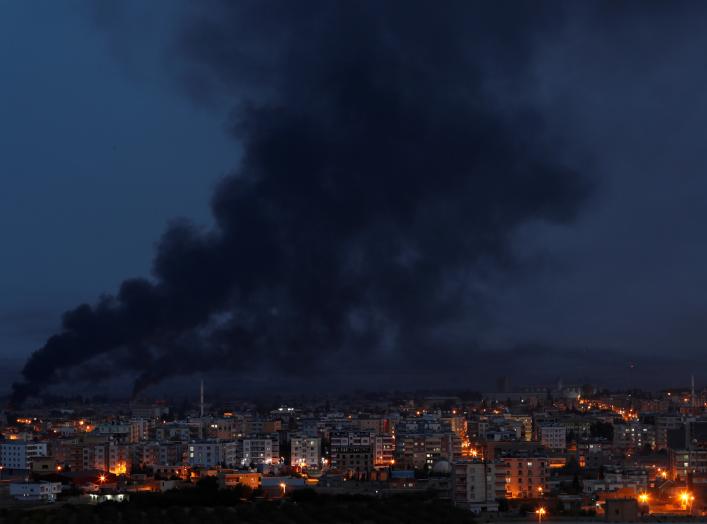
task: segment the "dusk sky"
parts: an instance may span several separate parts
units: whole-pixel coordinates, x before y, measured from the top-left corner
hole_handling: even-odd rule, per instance
[[[0,353],[14,379],[25,359],[56,333],[64,338],[46,345],[23,378],[30,393],[70,380],[86,381],[99,364],[121,370],[138,391],[171,377],[228,370],[287,379],[290,364],[340,371],[341,364],[372,383],[391,373],[402,386],[429,373],[429,387],[445,383],[445,374],[487,369],[489,378],[508,372],[516,381],[578,380],[655,386],[682,383],[704,362],[707,345],[707,119],[706,4],[697,2],[617,3],[517,2],[496,13],[490,4],[451,2],[430,13],[431,5],[361,3],[356,9],[344,2],[213,2],[208,8],[189,2],[0,1],[0,238]],[[135,276],[149,279],[62,326],[62,313],[119,292],[122,281]],[[74,359],[56,369],[59,353]],[[282,362],[272,367],[265,354]],[[638,374],[618,379],[629,368]]]

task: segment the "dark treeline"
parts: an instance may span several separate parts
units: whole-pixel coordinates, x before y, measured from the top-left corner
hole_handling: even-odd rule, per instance
[[[295,492],[292,498],[285,501],[251,500],[245,491],[209,491],[195,489],[159,494],[135,495],[127,503],[106,503],[95,506],[76,506],[68,504],[45,510],[0,510],[0,523],[5,524],[99,524],[128,523],[151,524],[155,523],[200,524],[240,523],[297,524],[311,523],[342,524],[366,523],[370,524],[431,523],[459,524],[475,522],[470,513],[452,506],[448,502],[422,497],[397,496],[383,499],[361,496],[338,496],[318,495],[311,491]]]

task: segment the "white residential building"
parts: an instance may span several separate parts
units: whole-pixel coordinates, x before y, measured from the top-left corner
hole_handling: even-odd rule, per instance
[[[245,438],[240,440],[241,444],[240,462],[242,466],[277,463],[279,460],[279,442],[268,436],[260,437]]]
[[[280,458],[279,453],[279,437],[277,434],[255,435],[246,437],[233,441],[222,442],[222,451],[223,461],[227,467],[234,467],[238,468],[247,467],[264,464],[268,465],[278,463]]]
[[[34,458],[43,457],[47,457],[47,443],[43,442],[23,441],[10,440],[0,443],[0,466],[7,469],[31,469],[32,462]]]
[[[223,449],[222,443],[217,441],[201,441],[199,442],[193,442],[189,443],[188,452],[188,464],[193,467],[203,467],[207,468],[216,466],[224,462]]]
[[[61,483],[57,482],[24,482],[20,483],[11,483],[9,487],[10,496],[23,501],[54,502],[57,496],[61,491]]]
[[[291,466],[295,466],[312,468],[316,468],[320,467],[321,459],[321,437],[293,437],[291,440]]]

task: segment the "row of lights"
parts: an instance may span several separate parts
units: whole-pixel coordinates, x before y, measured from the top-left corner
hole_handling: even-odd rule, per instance
[[[693,494],[688,491],[683,491],[678,494],[678,499],[683,507],[683,509],[687,509],[688,506],[690,506],[690,510],[695,498],[694,494]],[[638,501],[643,505],[647,505],[650,499],[649,495],[646,493],[641,493],[638,497]]]
[[[682,491],[678,497],[684,509],[688,509],[688,505],[692,510],[692,505],[696,497],[691,493],[687,491]],[[535,512],[538,518],[538,523],[541,523],[543,518],[547,515],[547,511],[545,508],[541,506]],[[649,500],[649,495],[646,493],[641,493],[638,497],[639,502],[644,505],[648,504]]]

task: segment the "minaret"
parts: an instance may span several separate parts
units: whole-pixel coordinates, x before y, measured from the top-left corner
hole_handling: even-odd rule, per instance
[[[200,385],[200,415],[202,419],[204,416],[204,382],[202,378]]]
[[[691,375],[691,402],[692,408],[696,408],[697,407],[697,403],[695,393],[695,384],[694,375],[695,374]]]

